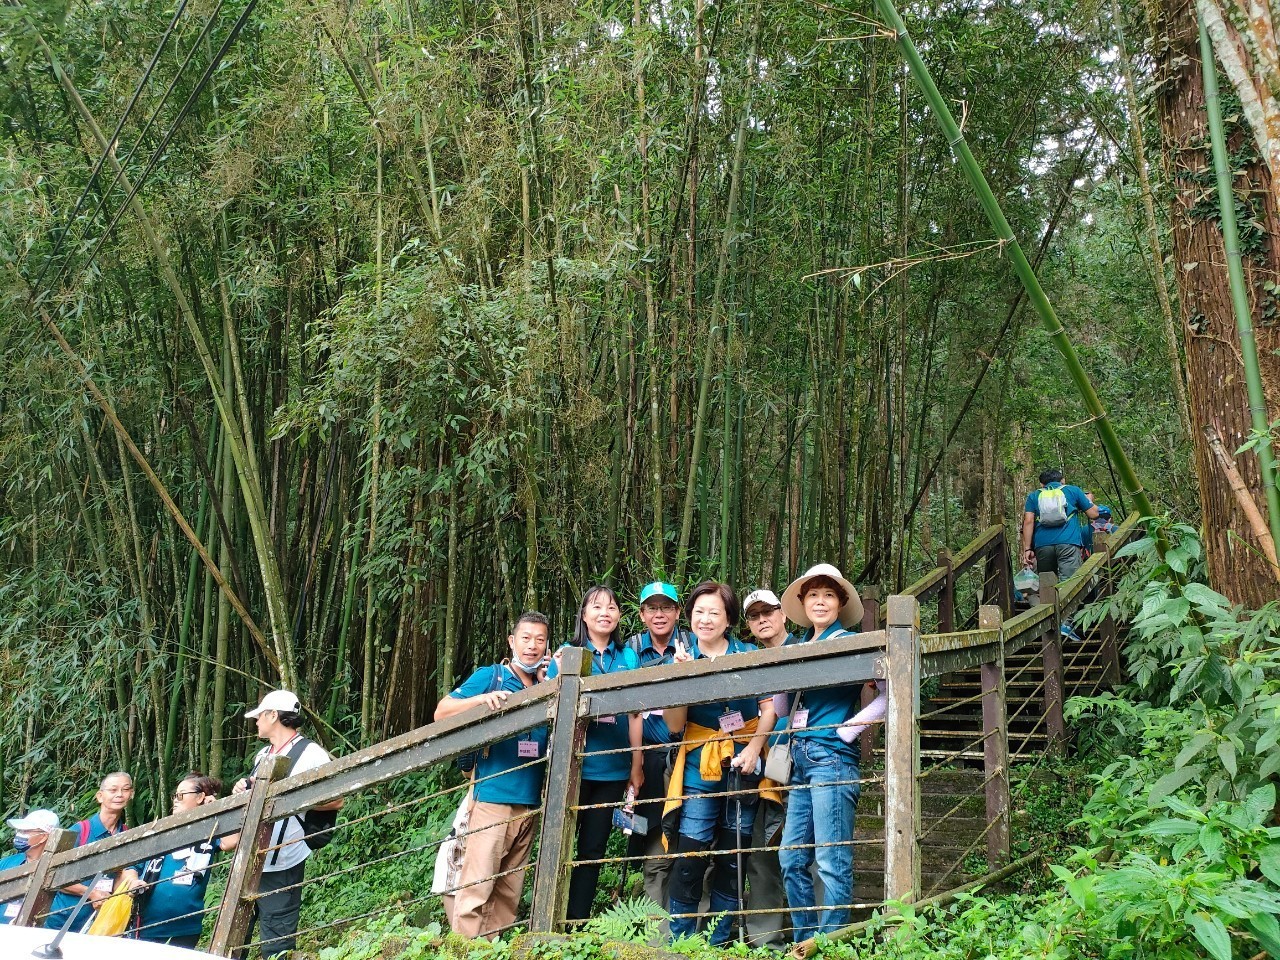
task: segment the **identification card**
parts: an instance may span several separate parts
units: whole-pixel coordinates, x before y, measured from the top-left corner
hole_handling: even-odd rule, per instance
[[[20,901],[15,900],[4,905],[4,918],[11,919],[18,915],[20,907]]]
[[[616,715],[604,715],[596,718],[596,723],[607,724],[616,724]]]
[[[656,717],[660,718],[663,717],[663,709],[658,709],[656,710],[643,711],[641,714],[641,719],[648,719],[651,717]]]
[[[539,755],[539,743],[535,740],[518,740],[518,756],[522,758],[537,758]]]
[[[809,713],[809,709],[798,709],[792,716],[791,725],[793,729],[802,729],[807,727],[808,723]]]
[[[719,726],[722,731],[728,733],[732,733],[743,728],[745,723],[742,712],[734,710],[724,714],[719,719]]]
[[[175,886],[190,886],[194,885],[195,878],[196,874],[185,871],[180,872],[173,877],[172,881]]]
[[[94,886],[94,889],[99,892],[108,893],[112,892],[113,888],[113,879],[109,876],[102,876]]]

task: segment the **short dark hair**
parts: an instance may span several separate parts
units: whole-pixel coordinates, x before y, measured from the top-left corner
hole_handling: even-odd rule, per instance
[[[1052,483],[1059,483],[1063,481],[1064,474],[1059,468],[1048,468],[1040,473],[1039,478],[1041,484],[1046,485]]]
[[[810,591],[820,588],[830,588],[837,594],[841,607],[848,603],[850,597],[849,593],[843,585],[830,576],[824,575],[816,575],[804,581],[801,586],[799,593],[799,597],[802,602],[804,598]]]
[[[223,784],[220,779],[192,770],[179,779],[179,786],[182,782],[191,781],[198,790],[204,795],[217,797],[223,789]]]
[[[513,636],[518,630],[521,624],[525,623],[542,625],[546,629],[549,640],[550,628],[550,624],[547,616],[537,611],[524,611],[517,619],[513,625],[511,632]]]
[[[609,586],[597,584],[589,587],[585,591],[576,616],[574,634],[570,642],[573,646],[585,648],[590,645],[589,633],[583,621],[583,615],[586,607],[597,595],[605,594],[613,603],[621,608],[617,595]],[[610,642],[615,648],[622,649],[623,641],[621,629],[621,618],[610,634]]]
[[[708,580],[700,583],[691,591],[686,601],[685,613],[688,618],[692,619],[692,612],[697,600],[703,596],[714,594],[719,596],[722,601],[730,626],[737,626],[740,616],[740,606],[735,591],[727,584],[715,581]]]
[[[301,713],[293,711],[277,711],[278,721],[284,726],[296,730],[302,726],[303,720]]]

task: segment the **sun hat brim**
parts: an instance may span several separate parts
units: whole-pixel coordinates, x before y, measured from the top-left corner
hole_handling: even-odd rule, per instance
[[[825,576],[840,584],[848,593],[849,599],[841,608],[838,619],[841,625],[847,629],[860,627],[864,606],[854,585],[842,575],[838,568],[830,564],[818,564],[811,567],[791,583],[784,592],[781,599],[783,609],[789,619],[800,626],[811,627],[812,622],[805,612],[801,592],[806,582],[816,577]]]

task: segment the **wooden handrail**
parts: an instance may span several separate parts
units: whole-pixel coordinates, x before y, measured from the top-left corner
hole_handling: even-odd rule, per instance
[[[903,594],[914,596],[922,602],[930,599],[944,583],[950,570],[955,577],[965,572],[986,556],[1004,533],[1002,524],[992,524],[952,558],[951,566],[937,566],[906,588]]]

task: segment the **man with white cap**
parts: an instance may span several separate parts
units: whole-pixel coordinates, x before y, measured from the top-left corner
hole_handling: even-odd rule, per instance
[[[664,857],[661,834],[662,802],[666,796],[667,750],[656,748],[668,746],[672,738],[661,709],[642,713],[644,782],[637,800],[636,813],[646,819],[647,833],[633,832],[629,839],[628,856],[651,858],[641,861],[641,871],[646,895],[660,904],[667,904],[671,860]],[[637,655],[641,668],[673,663],[678,651],[693,657],[697,643],[692,634],[679,626],[681,612],[677,588],[670,583],[655,581],[644,586],[639,593],[639,616],[646,629],[629,637],[625,643]],[[669,933],[665,919],[661,924],[660,935],[664,941]]]
[[[260,896],[256,903],[256,916],[262,956],[268,960],[295,950],[306,861],[312,851],[303,838],[306,834],[302,820],[295,816],[278,822],[273,829],[269,846],[274,847],[267,857],[259,887]],[[325,749],[297,732],[302,722],[302,707],[296,695],[288,690],[274,690],[267,694],[256,708],[245,713],[245,717],[256,721],[257,736],[268,742],[254,758],[254,772],[274,757],[287,756],[291,761],[289,775],[318,768],[332,759]],[[344,802],[340,799],[314,808],[310,812],[338,811]],[[252,775],[240,780],[233,789],[233,795],[251,789],[253,779]]]
[[[787,942],[786,931],[789,926],[789,919],[786,914],[786,901],[777,849],[785,816],[786,803],[785,792],[781,804],[762,798],[760,815],[754,821],[750,845],[754,852],[747,862],[748,906],[751,911],[773,909],[773,913],[747,913],[745,918],[748,945],[755,947],[766,946],[779,947]],[[765,649],[774,649],[799,640],[786,629],[786,617],[778,597],[771,589],[759,588],[746,595],[743,605],[745,620],[753,638]],[[770,738],[771,745],[778,738],[776,734]]]
[[[856,682],[799,691],[790,703],[791,787],[779,858],[792,918],[793,938],[798,942],[848,925],[853,894],[853,854],[854,822],[860,789],[859,746],[851,728],[841,728],[859,716],[862,684]],[[856,630],[862,618],[862,604],[852,583],[832,564],[816,564],[791,583],[782,596],[781,605],[788,618],[806,629],[799,642],[822,642]],[[815,863],[824,889],[820,900],[809,870]]]
[[[13,846],[16,852],[0,860],[0,872],[37,860],[44,852],[51,833],[59,828],[60,822],[56,813],[46,809],[38,809],[30,812],[24,817],[6,820],[7,825],[14,830]],[[10,924],[17,917],[22,901],[21,897],[0,905],[0,924]],[[65,915],[61,912],[74,906],[77,898],[59,890],[55,895],[50,913]]]

